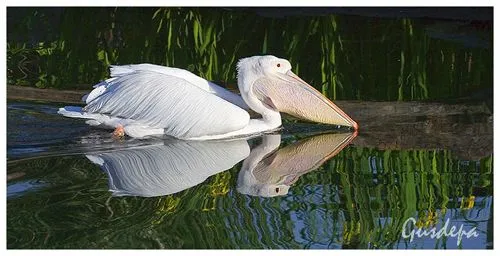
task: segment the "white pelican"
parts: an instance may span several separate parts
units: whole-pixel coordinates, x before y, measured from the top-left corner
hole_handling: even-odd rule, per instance
[[[71,107],[60,108],[58,113],[68,117],[90,119],[86,122],[91,125],[102,126],[116,129],[115,134],[126,134],[132,137],[142,137],[150,135],[166,134],[180,139],[205,140],[244,136],[273,130],[281,126],[280,111],[310,121],[352,127],[357,130],[359,125],[333,103],[291,71],[291,64],[287,60],[268,55],[243,58],[237,64],[237,80],[241,97],[221,87],[185,70],[148,64],[117,66],[111,67],[111,78],[96,85],[94,90],[83,97],[86,107]],[[246,109],[250,108],[261,115],[261,119],[251,119]]]

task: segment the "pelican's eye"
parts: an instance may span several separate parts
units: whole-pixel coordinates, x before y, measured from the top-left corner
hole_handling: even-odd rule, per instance
[[[278,193],[279,193],[280,189],[279,188],[275,188],[275,192]],[[278,63],[278,65],[279,65],[279,64]]]
[[[278,68],[281,66],[279,62],[277,65]]]

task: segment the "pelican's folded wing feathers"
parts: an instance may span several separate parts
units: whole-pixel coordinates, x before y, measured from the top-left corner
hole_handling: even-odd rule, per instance
[[[163,128],[166,134],[180,138],[189,138],[207,135],[223,134],[241,129],[247,125],[250,118],[248,112],[220,96],[224,89],[220,86],[219,94],[213,92],[210,86],[204,88],[200,80],[194,82],[193,76],[203,81],[207,81],[194,75],[187,71],[147,64],[112,67],[111,72],[112,77],[98,85],[85,99],[87,104],[83,109],[88,113],[98,113],[135,121],[140,124],[154,129]],[[226,90],[225,97],[229,97],[232,93]],[[181,77],[185,72],[192,75]]]

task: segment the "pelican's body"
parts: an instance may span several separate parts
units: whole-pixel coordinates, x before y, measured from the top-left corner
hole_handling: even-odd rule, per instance
[[[182,139],[197,140],[207,140],[251,135],[273,130],[281,126],[280,111],[302,118],[313,121],[353,127],[357,130],[357,124],[339,108],[290,71],[291,67],[289,61],[271,56],[255,56],[240,60],[238,64],[238,85],[241,95],[240,96],[185,70],[148,64],[142,64],[111,67],[111,77],[95,86],[93,90],[82,100],[87,104],[84,108],[74,107],[61,108],[58,112],[64,116],[88,119],[87,124],[112,128],[123,128],[124,133],[133,137],[141,137],[164,134]],[[248,107],[262,115],[262,119],[251,119],[247,111]]]

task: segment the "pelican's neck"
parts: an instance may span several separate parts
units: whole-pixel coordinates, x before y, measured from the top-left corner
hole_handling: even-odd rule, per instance
[[[251,119],[246,129],[252,133],[259,133],[272,130],[279,128],[282,124],[281,116],[279,112],[269,108],[262,103],[258,98],[254,96],[250,90],[243,98],[249,107],[256,112],[260,114],[263,118],[255,119]]]
[[[260,114],[262,115],[262,119],[261,119],[264,123],[268,124],[271,129],[277,128],[277,127],[281,126],[282,122],[280,113],[279,112],[267,109],[266,111],[261,111]]]
[[[260,119],[252,119],[249,125],[259,125],[258,130],[271,130],[280,127],[282,123],[281,120],[281,116],[279,112],[264,105],[262,101],[255,96],[252,89],[253,85],[258,78],[258,76],[252,74],[251,70],[240,69],[238,75],[238,86],[242,97],[245,102],[251,109],[257,113],[261,114],[262,118]]]

